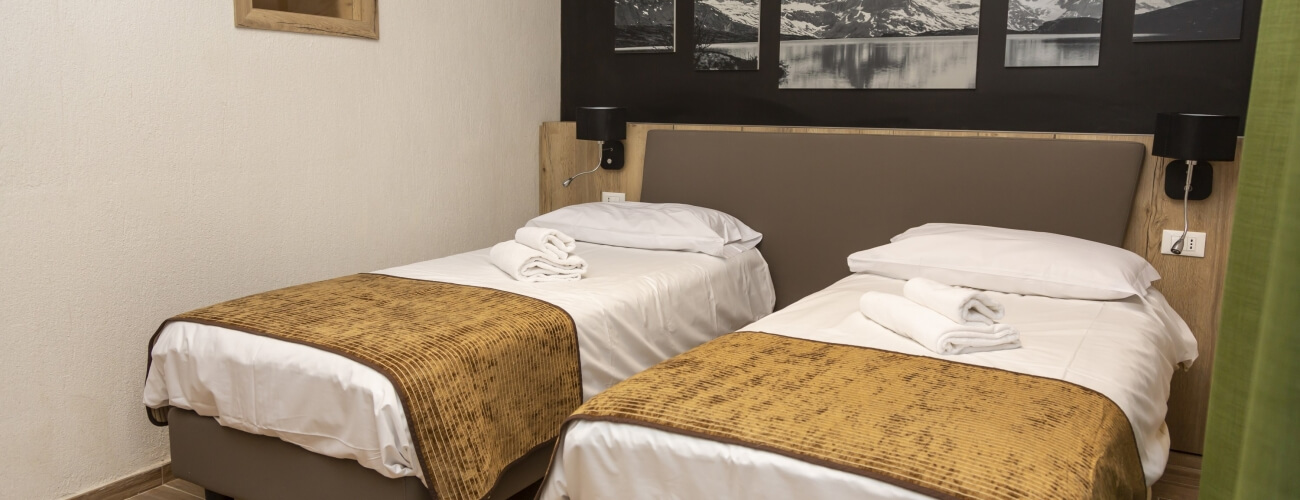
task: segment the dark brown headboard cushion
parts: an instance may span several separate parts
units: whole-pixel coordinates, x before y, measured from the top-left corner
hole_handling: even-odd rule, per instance
[[[657,130],[649,132],[645,161],[642,201],[696,204],[730,213],[765,235],[760,248],[770,266],[780,308],[849,275],[846,259],[850,253],[887,243],[891,237],[912,227],[931,222],[966,223],[1059,233],[1118,246],[1122,245],[1145,152],[1139,143],[1037,139],[970,138],[832,134],[799,134]]]

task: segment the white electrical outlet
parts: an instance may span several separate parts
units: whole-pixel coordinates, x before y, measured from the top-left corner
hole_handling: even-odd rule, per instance
[[[1198,232],[1188,232],[1183,247],[1182,253],[1177,255],[1189,257],[1205,257],[1205,251],[1206,233]],[[1161,253],[1167,255],[1175,255],[1171,250],[1172,246],[1183,233],[1179,230],[1164,230],[1161,245]]]
[[[602,202],[626,202],[626,197],[625,193],[619,192],[602,192]]]

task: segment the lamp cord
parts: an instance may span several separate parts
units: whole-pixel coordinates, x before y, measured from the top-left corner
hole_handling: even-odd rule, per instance
[[[1171,252],[1176,255],[1181,255],[1183,250],[1184,244],[1189,231],[1188,203],[1192,180],[1192,176],[1196,161],[1187,161],[1187,168],[1183,202],[1184,222],[1184,230],[1179,238],[1171,247]]]
[[[590,170],[589,171],[581,172],[565,180],[562,184],[563,187],[568,187],[572,182],[572,181],[578,177],[595,172],[602,167],[599,160],[597,166]],[[604,149],[603,146],[604,141],[600,141],[599,143],[602,153],[602,157]]]

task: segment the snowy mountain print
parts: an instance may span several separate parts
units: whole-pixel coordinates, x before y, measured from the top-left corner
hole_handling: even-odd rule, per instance
[[[760,0],[696,0],[694,18],[695,66],[697,70],[758,70],[758,59]]]
[[[1243,10],[1243,0],[1137,0],[1135,4],[1134,41],[1141,42],[1166,41],[1222,40],[1234,40],[1240,38]]]
[[[1005,67],[1032,67],[1097,66],[1099,62],[1103,0],[1009,0],[1005,60]]]
[[[782,40],[859,38],[915,36],[972,35],[978,31],[980,0],[784,0],[782,4],[781,36]]]
[[[974,89],[980,6],[980,0],[781,0],[781,88],[914,89]]]
[[[1100,22],[1103,4],[1102,0],[1009,0],[1007,29],[1009,33],[1100,33]],[[1171,1],[1169,0],[1151,0],[1155,1]]]
[[[1190,0],[1137,0],[1135,4],[1135,14],[1141,14],[1157,10],[1168,8],[1188,1]]]
[[[615,52],[675,52],[675,0],[615,0]]]

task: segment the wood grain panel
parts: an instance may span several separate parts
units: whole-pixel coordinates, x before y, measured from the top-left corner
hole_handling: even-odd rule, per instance
[[[788,133],[827,134],[881,135],[893,135],[895,131],[888,129],[840,128],[794,127],[752,126],[744,126],[741,131],[748,132]],[[707,126],[699,126],[687,125],[677,127],[678,130],[712,130]]]
[[[1202,454],[1210,378],[1230,236],[1239,161],[1215,163],[1215,192],[1209,199],[1191,204],[1188,209],[1192,230],[1207,232],[1207,257],[1203,259],[1160,255],[1159,247],[1162,230],[1182,228],[1181,200],[1169,199],[1163,192],[1164,166],[1161,160],[1148,154],[1143,166],[1124,247],[1146,258],[1163,276],[1157,287],[1186,321],[1199,341],[1200,357],[1190,370],[1177,372],[1171,386],[1168,421],[1174,450]],[[802,133],[895,135],[958,137],[1006,137],[1010,138],[1126,141],[1142,143],[1150,153],[1152,137],[1148,135],[1060,134],[1040,132],[882,129],[650,124],[630,124],[626,146],[628,166],[620,173],[602,172],[597,174],[602,189],[627,192],[629,200],[640,200],[646,132],[656,129]],[[572,204],[599,200],[599,189],[579,189],[563,192],[559,182],[576,171],[573,154],[547,154],[548,150],[572,150],[576,147],[575,128],[571,123],[547,123],[542,126],[542,213]],[[583,165],[594,165],[594,157],[582,159]]]
[[[870,135],[893,135],[893,131],[888,129],[843,128],[803,128],[797,130],[804,133],[835,134],[847,134]]]
[[[571,122],[551,122],[543,125],[540,147],[540,155],[542,162],[541,176],[539,180],[540,198],[540,208],[542,213],[569,205],[599,200],[602,186],[597,183],[598,178],[606,173],[600,171],[579,177],[567,188],[562,186],[564,180],[582,171],[586,171],[597,165],[599,158],[599,149],[596,143],[591,141],[580,141],[576,139],[576,125]],[[643,140],[640,147],[644,148]]]
[[[1057,134],[1047,133],[1019,132],[991,131],[982,131],[977,133],[978,137],[1010,138],[1031,139],[1052,139],[1057,138]]]
[[[909,136],[938,137],[975,137],[979,135],[979,132],[972,131],[952,130],[938,130],[916,129],[898,129],[891,131],[892,135]]]
[[[1164,229],[1183,229],[1182,201],[1169,198],[1163,193],[1164,161],[1160,162],[1153,177],[1153,200],[1151,204],[1145,256],[1161,274],[1162,278],[1156,285],[1197,335],[1199,357],[1190,370],[1177,373],[1172,381],[1168,423],[1176,450],[1202,454],[1208,406],[1208,393],[1220,319],[1220,311],[1235,204],[1241,149],[1239,142],[1237,157],[1233,162],[1214,162],[1214,192],[1208,200],[1189,202],[1188,214],[1191,230],[1207,233],[1206,259],[1164,255],[1160,253],[1161,234]]]
[[[741,131],[748,132],[777,133],[805,133],[806,129],[802,129],[797,127],[783,127],[761,126],[743,126]]]
[[[682,124],[674,124],[672,126],[674,130],[699,130],[710,131],[733,132],[737,132],[744,131],[745,127],[743,126],[715,125],[704,125]]]

